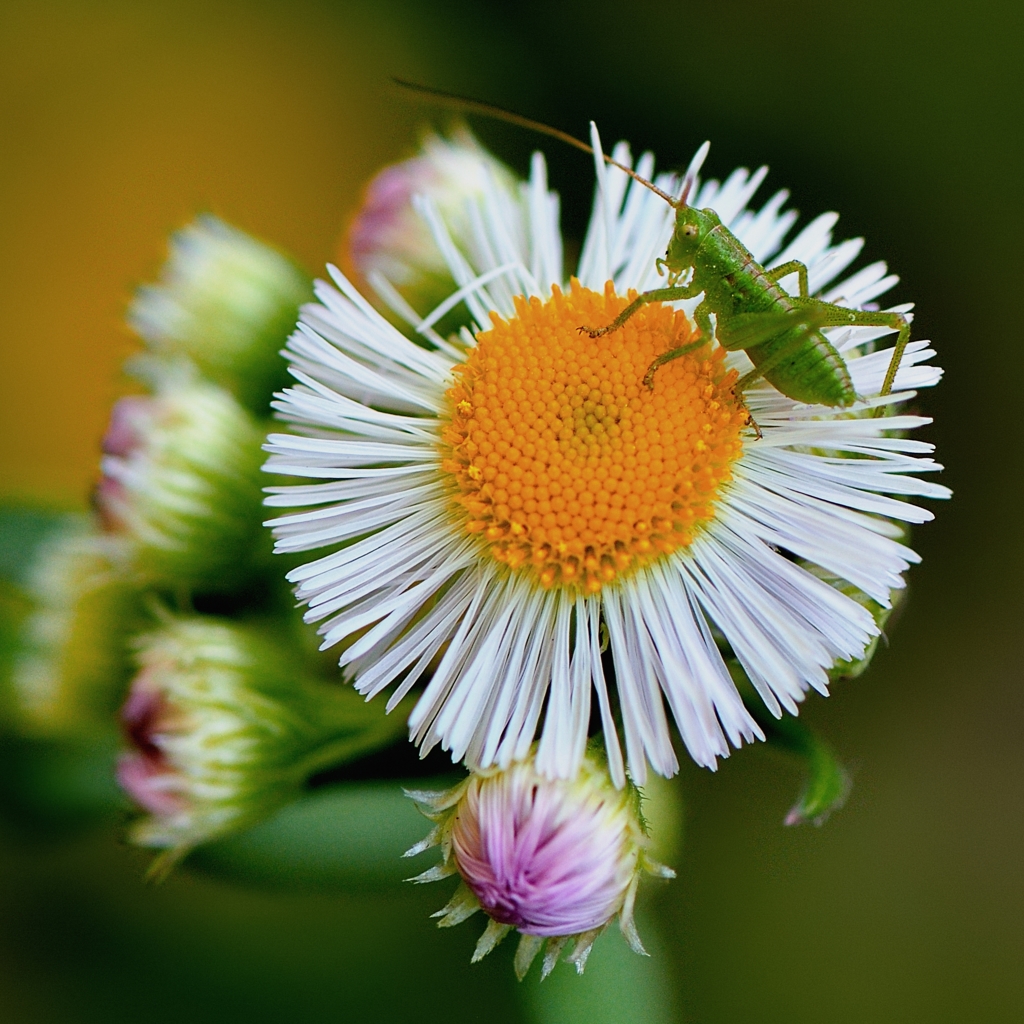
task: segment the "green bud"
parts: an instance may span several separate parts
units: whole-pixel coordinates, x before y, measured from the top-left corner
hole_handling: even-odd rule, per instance
[[[146,813],[131,827],[130,838],[136,844],[168,851],[153,865],[155,873],[163,873],[195,846],[254,824],[297,796],[305,780],[318,770],[348,761],[394,741],[406,728],[402,713],[386,719],[348,687],[303,679],[300,659],[260,629],[210,617],[176,619],[137,641],[138,671],[121,714],[130,747],[119,760],[119,784]]]
[[[49,736],[71,736],[102,727],[108,728],[127,687],[131,664],[125,644],[125,632],[137,625],[136,592],[126,581],[124,544],[119,538],[92,533],[84,524],[61,531],[43,543],[30,574],[28,589],[33,607],[23,625],[11,676],[14,710],[20,727],[30,733]]]
[[[244,586],[270,557],[262,526],[262,432],[252,416],[226,391],[218,386],[169,375],[155,396],[131,396],[116,403],[104,444],[101,481],[96,490],[96,504],[108,529],[130,544],[136,569],[145,583],[172,588],[225,592]]]
[[[299,306],[313,298],[310,279],[282,254],[214,217],[202,216],[176,234],[159,284],[140,288],[129,310],[129,321],[157,357],[174,359],[183,356],[195,363],[205,376],[231,390],[246,407],[262,416],[267,410],[272,393],[287,382],[286,365],[279,352],[296,323]]]

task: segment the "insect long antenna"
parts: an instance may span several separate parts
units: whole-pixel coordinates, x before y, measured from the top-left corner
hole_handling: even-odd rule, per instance
[[[710,141],[705,141],[695,154],[690,163],[684,176],[682,189],[679,196],[673,205],[680,207],[687,205],[688,198],[695,184],[697,176],[708,154],[710,147]]]
[[[393,82],[403,89],[426,96],[443,105],[469,112],[477,113],[549,136],[591,155],[596,153],[591,146],[579,139],[554,127],[486,102],[396,78],[392,78]],[[627,166],[602,153],[601,157],[609,165],[621,170],[638,183],[652,191],[674,208],[683,204]]]

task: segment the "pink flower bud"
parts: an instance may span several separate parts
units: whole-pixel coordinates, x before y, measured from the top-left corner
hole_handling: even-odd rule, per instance
[[[575,780],[550,779],[538,773],[531,758],[504,769],[477,772],[449,794],[412,794],[439,827],[410,853],[440,844],[446,856],[442,864],[418,877],[421,882],[458,872],[464,883],[441,913],[441,926],[456,924],[479,908],[492,918],[473,959],[482,958],[513,927],[523,935],[515,963],[521,978],[547,939],[544,974],[549,973],[567,942],[575,940],[568,958],[581,971],[594,939],[616,917],[634,950],[644,952],[631,918],[641,868],[661,875],[672,874],[646,857],[648,841],[639,812],[639,793],[632,785],[616,790],[602,761],[592,752],[587,756]]]
[[[152,814],[166,817],[181,814],[187,810],[183,780],[162,749],[162,738],[175,728],[171,706],[152,673],[144,671],[135,678],[121,714],[123,729],[132,747],[119,758],[117,776],[119,784],[140,807]]]
[[[136,641],[138,671],[120,715],[127,747],[119,762],[118,778],[122,787],[144,813],[134,821],[128,835],[135,844],[163,850],[152,869],[159,875],[197,846],[253,825],[299,795],[303,783],[311,773],[391,742],[405,727],[402,715],[386,722],[352,690],[304,677],[297,652],[264,629],[213,616],[195,616],[172,620]]]
[[[146,396],[128,396],[116,402],[111,412],[110,421],[102,442],[103,455],[119,460],[127,460],[143,449],[146,438],[158,409],[157,399]],[[102,475],[94,491],[93,499],[103,527],[110,532],[119,533],[127,530],[129,517],[127,511],[129,496],[124,483],[118,476],[111,473],[108,468]]]
[[[603,927],[620,909],[636,871],[639,832],[626,794],[584,778],[574,781],[541,779],[527,762],[498,775],[474,777],[458,807],[452,829],[453,854],[458,870],[489,916],[524,933],[543,936],[565,936]]]
[[[459,131],[450,140],[431,134],[424,141],[420,155],[385,168],[374,177],[366,188],[363,204],[352,223],[347,236],[347,261],[371,285],[382,276],[414,306],[425,311],[456,289],[447,264],[421,211],[416,208],[417,196],[431,203],[448,225],[463,234],[469,233],[473,206],[488,192],[502,195],[506,204],[517,204],[518,188],[514,175],[478,144],[469,131]]]

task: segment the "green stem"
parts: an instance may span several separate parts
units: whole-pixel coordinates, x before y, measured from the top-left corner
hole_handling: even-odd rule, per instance
[[[295,775],[303,781],[318,772],[345,764],[392,745],[405,734],[409,714],[416,698],[406,698],[387,716],[381,708],[373,709],[378,712],[372,719],[355,725],[350,713],[345,714],[337,732],[330,736],[295,765]]]

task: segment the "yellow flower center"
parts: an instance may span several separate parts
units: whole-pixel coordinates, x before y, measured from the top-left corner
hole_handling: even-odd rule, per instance
[[[492,558],[515,570],[533,572],[543,587],[565,586],[594,594],[619,576],[690,544],[700,526],[713,518],[715,501],[742,449],[741,431],[748,422],[747,410],[731,390],[737,375],[723,366],[723,351],[706,345],[659,368],[652,391],[641,383],[655,357],[697,338],[684,314],[658,302],[644,306],[618,330],[592,340],[579,326],[608,324],[631,299],[617,296],[610,281],[603,296],[573,281],[568,295],[555,288],[549,301],[516,299],[516,316],[507,321],[492,312],[493,329],[481,332],[448,393],[450,422],[443,432],[443,468],[454,479],[454,500],[463,528],[481,538]]]

